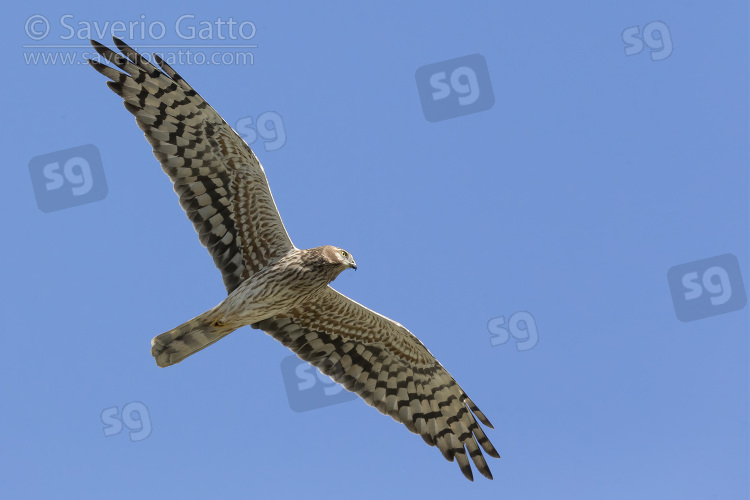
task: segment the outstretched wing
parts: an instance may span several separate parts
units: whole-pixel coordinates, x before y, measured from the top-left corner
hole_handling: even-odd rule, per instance
[[[302,359],[311,363],[348,390],[356,393],[369,405],[388,415],[422,437],[427,444],[438,447],[448,461],[456,459],[464,475],[473,480],[467,453],[483,476],[493,479],[480,447],[490,456],[500,458],[497,452],[476,421],[475,416],[485,425],[492,429],[492,425],[451,376],[419,340],[401,325],[371,310],[328,287],[321,295],[292,311],[287,317],[265,320],[251,326],[261,329],[288,347]]]
[[[137,124],[143,131],[164,171],[171,179],[182,206],[222,274],[228,293],[271,260],[284,254],[293,248],[275,204],[262,166],[250,148],[204,99],[158,56],[154,55],[160,70],[115,36],[114,42],[125,57],[92,40],[92,44],[99,54],[123,72],[96,61],[88,60],[94,68],[112,81],[106,84],[124,100],[125,107],[135,116]]]

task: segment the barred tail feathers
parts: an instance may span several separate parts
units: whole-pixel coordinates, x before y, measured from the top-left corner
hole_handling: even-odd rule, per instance
[[[153,338],[151,342],[152,346],[151,352],[158,366],[165,367],[178,363],[188,357],[205,348],[234,331],[237,327],[229,327],[215,321],[212,317],[213,310],[210,310],[172,329]]]

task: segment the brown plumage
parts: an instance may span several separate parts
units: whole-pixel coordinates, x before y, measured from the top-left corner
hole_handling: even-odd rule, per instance
[[[152,146],[154,154],[173,183],[182,206],[221,272],[229,296],[215,307],[152,340],[152,353],[160,367],[173,365],[247,324],[266,332],[377,409],[421,436],[428,445],[437,446],[446,459],[457,461],[466,478],[473,479],[469,456],[483,476],[493,479],[482,452],[500,458],[474,417],[490,428],[488,420],[426,347],[404,327],[338,293],[328,285],[344,270],[357,267],[350,253],[329,245],[301,251],[292,244],[276,207],[262,167],[249,147],[206,102],[172,68],[154,54],[160,70],[119,39],[113,41],[125,57],[92,40],[92,44],[99,54],[122,71],[95,61],[89,63],[109,79],[108,86],[122,98]]]

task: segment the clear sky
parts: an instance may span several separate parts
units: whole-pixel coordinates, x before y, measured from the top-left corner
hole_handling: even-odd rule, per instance
[[[143,2],[72,2],[23,2],[7,6],[2,20],[5,176],[2,283],[3,330],[0,483],[4,498],[454,498],[460,495],[509,499],[748,498],[748,352],[748,9],[745,2],[524,2],[487,5],[334,3],[182,2],[179,8]],[[257,330],[245,328],[178,365],[160,370],[150,355],[150,339],[214,306],[226,296],[219,273],[193,230],[141,132],[100,74],[83,63],[89,36],[110,44],[113,31],[142,51],[159,51],[253,147],[263,164],[286,227],[297,247],[337,244],[354,254],[360,270],[340,275],[336,289],[407,326],[429,347],[496,427],[487,432],[503,459],[488,459],[496,480],[476,476],[473,484],[423,440],[290,359],[288,349]]]

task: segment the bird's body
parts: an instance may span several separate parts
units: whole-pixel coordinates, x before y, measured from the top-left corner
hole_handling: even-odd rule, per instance
[[[437,447],[448,461],[456,460],[466,478],[473,479],[469,458],[484,476],[493,479],[482,452],[494,457],[500,457],[474,417],[490,428],[490,422],[425,346],[403,326],[338,293],[329,285],[343,270],[357,267],[351,255],[338,247],[324,246],[300,251],[293,245],[283,225],[261,165],[250,148],[207,102],[157,55],[158,69],[120,39],[114,39],[123,56],[92,40],[97,52],[121,71],[91,59],[91,66],[110,79],[108,86],[124,100],[125,106],[135,117],[179,197],[179,201],[221,273],[228,296],[215,307],[152,340],[152,354],[160,367],[170,366],[181,361],[245,325],[262,330],[382,412],[421,436],[428,445]]]
[[[317,293],[323,290],[344,268],[338,269],[334,267],[328,272],[320,272],[327,267],[318,261],[307,259],[316,249],[301,250],[293,249],[288,255],[274,260],[244,282],[223,301],[215,310],[219,315],[219,321],[226,322],[237,320],[241,322],[242,326],[256,323],[265,319],[280,315],[309,300]]]
[[[295,309],[315,299],[339,273],[350,267],[356,267],[355,260],[341,256],[343,250],[330,246],[309,249],[291,249],[287,254],[272,260],[233,290],[220,304],[199,316],[152,339],[152,352],[159,366],[169,366],[182,360],[241,327],[256,324],[265,319],[283,317]]]

